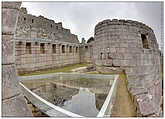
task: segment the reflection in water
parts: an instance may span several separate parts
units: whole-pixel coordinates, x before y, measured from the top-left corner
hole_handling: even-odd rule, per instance
[[[89,117],[96,116],[100,110],[107,96],[108,91],[109,91],[111,86],[109,82],[108,84],[108,80],[101,80],[103,79],[97,80],[92,79],[94,80],[88,79],[91,81],[89,81],[86,79],[68,79],[67,82],[65,78],[61,79],[59,82],[59,80],[55,79],[50,80],[29,80],[21,82],[31,90],[41,97],[50,102],[67,110],[80,115]],[[72,82],[75,80],[75,81],[73,84]],[[62,80],[64,81],[60,82]]]
[[[68,101],[65,102],[63,108],[68,110],[74,113],[84,116],[96,116],[99,111],[98,110],[96,107],[95,101],[96,103],[95,94],[90,92],[87,88],[80,88],[79,93],[73,96],[72,95],[72,99]]]

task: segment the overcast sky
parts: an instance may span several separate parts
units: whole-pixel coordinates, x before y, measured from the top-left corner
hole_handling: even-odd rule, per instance
[[[50,19],[56,20],[54,21],[57,22],[62,22],[64,28],[66,28],[70,29],[72,33],[78,35],[79,42],[83,36],[86,40],[88,39],[92,36],[94,36],[94,28],[97,23],[105,19],[127,19],[136,20],[142,22],[151,27],[154,31],[156,35],[156,37],[159,43],[163,40],[162,36],[163,30],[163,12],[162,8],[163,4],[162,2],[109,2],[87,2],[83,1],[85,2],[22,2],[22,7],[26,7],[29,13],[37,16],[42,15]]]

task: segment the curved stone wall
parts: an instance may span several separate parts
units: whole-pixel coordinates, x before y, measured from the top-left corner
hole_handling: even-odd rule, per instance
[[[14,47],[15,49],[14,38],[14,32],[16,27],[18,15],[18,12],[21,5],[21,2],[2,2],[2,58],[3,56],[2,61],[2,116],[5,117],[30,117],[33,115],[32,114],[29,107],[28,108],[27,103],[21,91],[17,74],[16,70],[15,59],[15,52]]]
[[[161,109],[162,101],[162,81],[160,67],[160,51],[158,48],[158,44],[154,33],[152,29],[144,24],[136,21],[128,20],[120,20],[114,19],[112,20],[105,20],[97,24],[95,28],[95,34],[94,36],[95,40],[93,50],[93,56],[95,65],[97,70],[103,73],[119,73],[125,71],[127,76],[128,88],[132,96],[132,98],[137,108],[137,112],[138,116],[162,116],[162,107]]]

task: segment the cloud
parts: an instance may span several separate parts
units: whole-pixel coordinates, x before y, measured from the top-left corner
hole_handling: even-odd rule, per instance
[[[48,18],[55,20],[55,22],[62,22],[64,27],[70,29],[72,33],[77,34],[80,41],[83,36],[86,40],[90,37],[94,35],[94,28],[97,23],[105,19],[115,19],[113,18],[122,19],[130,19],[140,21],[151,27],[154,31],[156,35],[157,40],[160,42],[162,38],[161,37],[162,28],[161,27],[163,23],[162,19],[163,19],[161,6],[164,4],[161,2],[109,2],[87,2],[83,1],[85,2],[22,2],[22,6],[27,8],[28,12],[32,14],[37,16],[42,15]]]

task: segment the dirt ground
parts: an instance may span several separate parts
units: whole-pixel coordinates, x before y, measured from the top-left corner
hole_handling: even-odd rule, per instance
[[[134,106],[130,96],[127,89],[126,84],[126,78],[124,74],[121,74],[120,77],[120,79],[118,83],[117,92],[116,102],[114,108],[114,110],[112,112],[112,117],[136,117],[136,111],[134,110]]]

